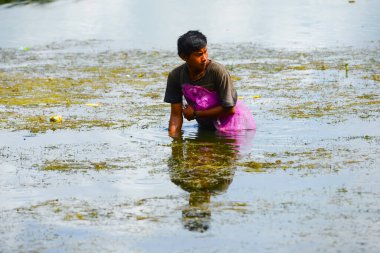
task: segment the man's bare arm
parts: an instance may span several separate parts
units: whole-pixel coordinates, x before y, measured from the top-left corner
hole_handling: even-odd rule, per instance
[[[226,107],[218,106],[202,111],[196,111],[196,113],[194,113],[194,109],[190,106],[185,107],[183,110],[184,117],[188,120],[190,120],[194,119],[194,115],[195,116],[199,118],[216,118],[227,115],[234,114],[235,112],[235,107]]]
[[[182,113],[182,103],[177,103],[175,104],[171,104],[171,111],[169,123],[169,129],[168,127],[169,132],[169,136],[174,137],[178,136],[180,134],[182,127],[183,120]]]

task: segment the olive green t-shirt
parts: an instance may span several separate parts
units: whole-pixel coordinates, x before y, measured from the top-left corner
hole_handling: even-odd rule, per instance
[[[190,84],[203,87],[211,91],[215,91],[219,94],[221,106],[226,107],[231,107],[236,105],[237,97],[237,93],[232,81],[230,75],[225,67],[221,64],[210,60],[210,62],[203,77],[196,81],[191,81],[190,78],[188,68],[186,63],[181,65],[170,72],[168,76],[164,102],[171,103],[182,103],[182,99],[183,95],[182,90],[182,85],[186,84]]]

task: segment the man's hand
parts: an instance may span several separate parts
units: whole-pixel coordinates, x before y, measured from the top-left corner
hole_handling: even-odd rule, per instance
[[[194,118],[194,109],[189,105],[185,105],[182,111],[182,112],[185,118],[189,121],[193,120]]]

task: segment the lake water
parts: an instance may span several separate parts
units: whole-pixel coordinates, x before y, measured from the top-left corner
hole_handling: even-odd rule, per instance
[[[380,42],[379,1],[225,1],[117,1],[36,1],[32,4],[4,4],[0,6],[0,252],[322,252],[379,252],[380,224],[380,132],[379,123]],[[238,90],[239,97],[253,113],[258,130],[227,134],[200,130],[193,121],[185,121],[182,135],[172,140],[167,133],[169,106],[163,102],[167,73],[181,62],[176,53],[176,38],[189,29],[199,29],[208,36],[210,57],[226,65]],[[50,122],[50,116],[62,115],[62,123]]]
[[[236,1],[224,0],[217,0],[209,3],[199,0],[186,0],[182,1],[168,0],[155,1],[151,0],[134,1],[130,0],[114,0],[110,1],[92,0],[63,0],[45,4],[34,4],[9,8],[9,4],[0,7],[0,47],[10,47],[31,46],[66,40],[66,39],[83,40],[93,39],[114,41],[112,47],[150,49],[154,48],[175,50],[176,40],[178,36],[191,29],[198,29],[205,33],[211,43],[234,43],[249,42],[271,47],[309,48],[335,46],[363,46],[372,41],[378,41],[380,36],[380,18],[378,14],[380,3],[376,0],[362,0],[351,3],[347,0],[328,1],[318,0],[300,0],[280,1],[276,0],[262,1],[240,0]]]

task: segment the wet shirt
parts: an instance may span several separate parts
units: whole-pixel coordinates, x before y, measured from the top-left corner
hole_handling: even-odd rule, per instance
[[[164,101],[168,103],[182,103],[182,99],[183,95],[182,90],[182,85],[186,84],[190,84],[203,87],[211,91],[216,91],[220,98],[220,102],[223,107],[231,107],[236,105],[237,97],[237,93],[234,87],[233,83],[229,74],[225,67],[221,64],[210,60],[210,62],[203,77],[196,81],[191,81],[187,65],[186,63],[176,68],[170,72],[167,81],[167,85],[165,94]]]

